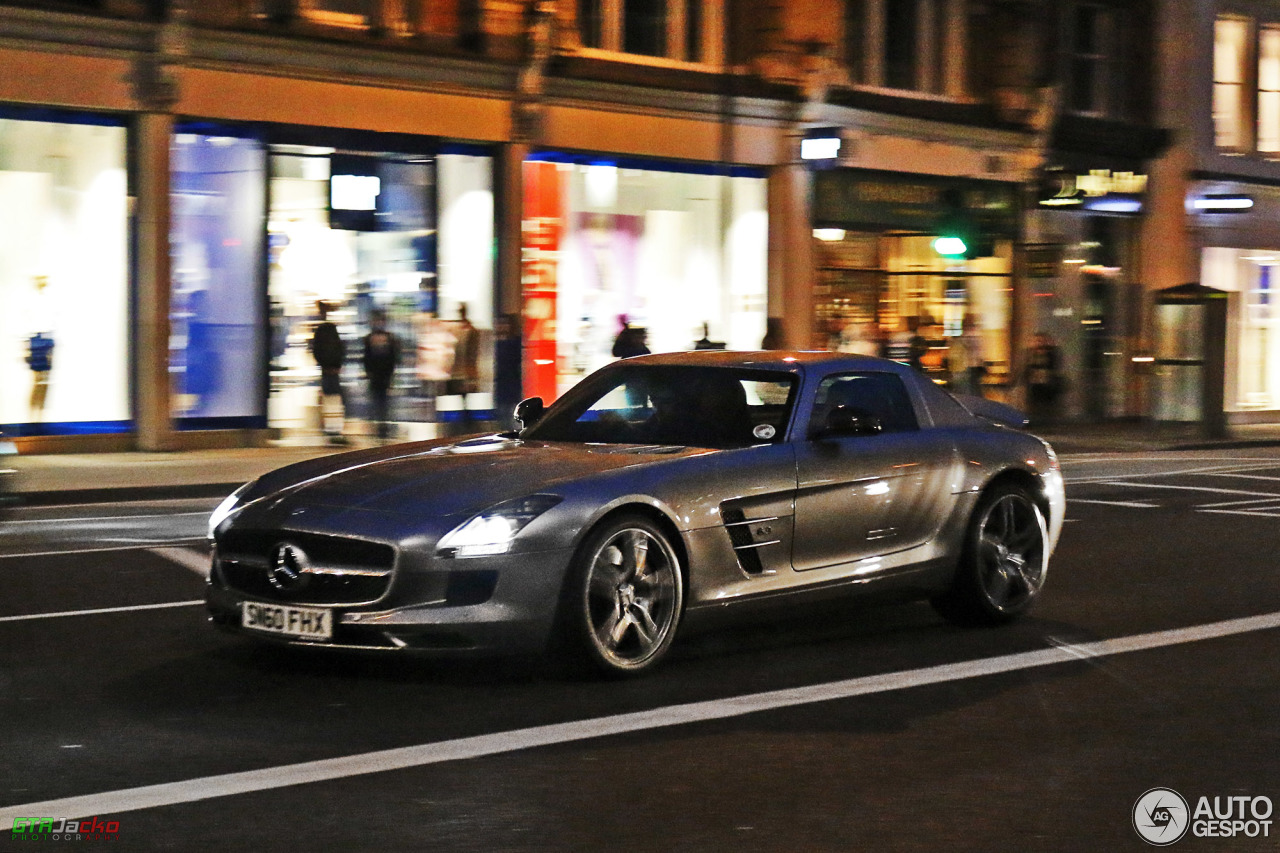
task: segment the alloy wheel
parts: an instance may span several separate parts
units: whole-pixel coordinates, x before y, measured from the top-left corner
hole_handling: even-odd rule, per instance
[[[636,670],[643,667],[664,649],[675,626],[681,599],[678,562],[670,546],[663,537],[640,527],[626,526],[604,539],[592,556],[587,575],[585,602],[587,626],[595,647],[605,664],[620,671]]]
[[[1045,580],[1045,529],[1042,515],[1033,502],[1022,493],[1012,492],[1002,495],[988,506],[979,527],[976,551],[978,578],[983,593],[994,608],[1002,612],[1019,610],[1038,593]]]

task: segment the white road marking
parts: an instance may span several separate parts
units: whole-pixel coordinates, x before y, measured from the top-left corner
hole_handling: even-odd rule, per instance
[[[0,622],[25,621],[42,619],[127,612],[192,606],[205,604],[204,600],[188,600],[183,601],[152,604],[127,606],[42,613],[0,617]]]
[[[1237,506],[1267,504],[1273,499],[1280,499],[1280,495],[1272,495],[1267,498],[1252,498],[1240,500],[1226,501],[1202,504],[1197,508],[1220,507]]]
[[[0,559],[9,559],[31,557],[66,555],[139,550],[149,550],[157,546],[179,545],[206,541],[205,536],[166,540],[159,540],[149,541],[144,544],[124,545],[84,548],[74,548],[28,552],[22,552],[0,553]]]
[[[185,516],[208,517],[210,512],[188,512],[157,514],[98,516],[89,517],[71,516],[60,518],[16,520],[8,523],[12,525],[23,525],[21,526],[48,524],[58,524],[63,525],[93,522],[109,522],[180,518]]]
[[[1127,471],[1121,476],[1137,478],[1173,477],[1187,475],[1220,475],[1251,471],[1270,470],[1280,467],[1279,463],[1274,462],[1267,465],[1250,464],[1222,465],[1142,472]],[[1095,474],[1097,475],[1074,477],[1064,477],[1064,481],[1069,484],[1098,483],[1105,483],[1115,479],[1116,474]]]
[[[0,807],[0,827],[11,826],[14,818],[42,815],[72,818],[127,812],[389,771],[412,768],[686,724],[732,718],[755,713],[1053,665],[1163,647],[1280,627],[1280,611],[1258,616],[1080,644],[1066,644],[1053,638],[1051,648],[1004,656],[655,709],[586,720],[556,724],[188,780]]]
[[[1137,508],[1157,508],[1161,505],[1149,502],[1127,501],[1119,501],[1075,498],[1068,496],[1068,503],[1078,503]]]
[[[1230,510],[1226,509],[1212,509],[1198,508],[1200,512],[1223,514],[1232,514],[1244,516],[1259,517],[1280,517],[1280,507],[1267,507],[1247,510],[1243,509]]]
[[[205,554],[185,548],[151,548],[150,552],[168,560],[194,572],[202,577],[208,577],[211,566],[211,558]]]
[[[1225,477],[1232,478],[1269,481],[1276,482],[1280,482],[1280,477],[1276,476],[1266,476],[1253,474],[1233,473],[1223,473],[1214,472],[1208,475],[1210,476]]]
[[[1220,456],[1203,456],[1188,454],[1180,457],[1167,451],[1154,451],[1146,453],[1096,453],[1064,454],[1060,455],[1064,463],[1139,462],[1168,462],[1180,459],[1187,462],[1198,462],[1227,461],[1237,463],[1245,462],[1275,465],[1280,464],[1280,457]]]
[[[157,506],[170,504],[209,505],[211,511],[219,499],[215,498],[158,498],[154,499],[124,500],[112,500],[108,502],[111,507],[135,506]],[[87,507],[94,508],[100,508],[107,504],[102,501],[97,502],[59,503],[48,505],[20,505],[9,508],[12,513],[35,513],[54,510],[63,510]]]
[[[1272,492],[1262,492],[1226,489],[1207,487],[1174,485],[1155,483],[1136,483],[1124,481],[1105,481],[1102,485],[1122,487],[1203,492],[1225,494],[1248,495],[1264,498],[1280,498],[1280,494]]]

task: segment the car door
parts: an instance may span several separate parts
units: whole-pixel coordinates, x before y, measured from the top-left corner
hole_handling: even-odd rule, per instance
[[[956,450],[944,432],[922,428],[903,379],[890,372],[862,371],[823,378],[815,394],[808,438],[797,443],[797,488],[792,556],[793,569],[804,571],[841,565],[909,548],[929,540],[939,528],[949,499]],[[878,424],[880,431],[854,434],[823,434],[829,413],[838,406],[857,414],[865,425]]]

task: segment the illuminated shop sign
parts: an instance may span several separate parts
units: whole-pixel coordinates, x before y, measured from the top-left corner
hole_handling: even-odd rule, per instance
[[[842,143],[840,127],[825,127],[808,129],[800,144],[800,157],[814,166],[833,165],[839,159]]]
[[[943,209],[954,207],[982,231],[992,234],[1009,235],[1015,233],[1018,210],[1016,185],[1002,182],[850,169],[835,169],[814,175],[813,221],[816,228],[866,228],[910,230],[922,233],[936,233]]]
[[[358,175],[336,174],[330,178],[330,199],[331,207],[337,210],[370,211],[376,210],[378,197],[381,191],[381,181],[376,175]]]
[[[1148,175],[1129,171],[1114,171],[1107,169],[1093,169],[1085,173],[1062,171],[1051,171],[1042,176],[1038,204],[1043,207],[1056,207],[1112,213],[1138,214],[1143,211],[1143,199],[1148,179]]]
[[[334,153],[330,155],[329,208],[330,227],[341,230],[368,231],[379,230],[378,213],[381,206],[379,202],[384,190],[380,176],[380,158],[365,155]]]
[[[1191,206],[1194,211],[1201,213],[1237,213],[1249,211],[1255,205],[1252,197],[1246,195],[1232,194],[1217,194],[1215,195],[1206,195],[1192,199]]]

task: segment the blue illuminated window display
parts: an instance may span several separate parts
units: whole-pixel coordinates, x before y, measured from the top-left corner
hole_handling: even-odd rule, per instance
[[[266,426],[264,388],[267,338],[263,295],[264,221],[266,205],[266,149],[257,139],[194,133],[177,133],[172,142],[172,277],[170,362],[172,412],[177,429],[250,428]]]

